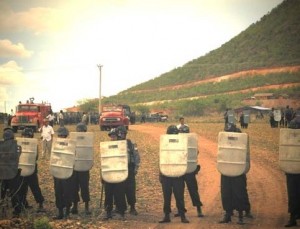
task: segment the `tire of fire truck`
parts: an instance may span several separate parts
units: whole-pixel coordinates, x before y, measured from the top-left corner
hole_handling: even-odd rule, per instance
[[[101,126],[100,125],[100,130],[103,131],[105,131],[105,127]]]

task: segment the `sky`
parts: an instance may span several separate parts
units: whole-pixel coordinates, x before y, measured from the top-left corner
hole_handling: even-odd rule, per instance
[[[107,0],[0,0],[0,112],[10,113],[20,101],[24,102],[33,96],[36,102],[48,102],[52,104],[52,109],[56,112],[62,109],[75,106],[82,101],[88,99],[114,95],[129,88],[152,79],[183,65],[192,60],[200,57],[219,47],[258,21],[284,0]]]

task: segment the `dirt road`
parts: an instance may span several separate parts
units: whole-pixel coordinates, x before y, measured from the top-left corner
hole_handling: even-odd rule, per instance
[[[136,217],[126,213],[126,221],[120,220],[116,217],[108,221],[103,220],[106,211],[99,205],[101,197],[100,166],[100,153],[99,142],[109,140],[106,131],[99,131],[98,125],[90,125],[87,130],[95,133],[94,147],[95,151],[94,160],[94,165],[90,172],[90,183],[91,207],[92,215],[86,216],[83,210],[85,205],[79,202],[79,215],[71,215],[68,219],[60,220],[55,220],[51,218],[57,214],[53,189],[53,178],[49,172],[49,159],[41,158],[38,164],[38,171],[41,189],[46,200],[45,205],[46,213],[35,213],[36,204],[30,191],[28,195],[28,201],[35,208],[26,210],[19,219],[12,220],[9,216],[0,221],[0,228],[32,228],[32,221],[43,216],[48,218],[53,228],[74,229],[100,229],[120,228],[151,229],[188,228],[194,229],[205,228],[259,228],[264,229],[283,228],[284,224],[288,221],[286,183],[284,174],[278,166],[278,143],[279,129],[272,129],[266,124],[251,124],[249,128],[242,132],[248,132],[250,139],[250,146],[251,168],[247,175],[248,181],[248,191],[254,219],[245,218],[245,225],[237,225],[238,218],[236,213],[232,218],[232,222],[228,224],[217,224],[223,216],[223,212],[220,195],[220,175],[216,168],[217,144],[217,134],[223,127],[223,123],[190,123],[190,130],[197,133],[199,137],[199,155],[198,159],[201,165],[201,169],[197,177],[198,181],[201,199],[204,205],[203,210],[205,217],[197,218],[196,209],[192,205],[187,190],[185,192],[185,200],[187,211],[186,215],[190,223],[186,224],[181,223],[179,218],[171,217],[171,223],[163,224],[157,222],[163,218],[163,201],[161,185],[158,179],[159,169],[159,159],[158,155],[160,135],[165,133],[167,124],[155,124],[151,123],[131,125],[127,137],[137,143],[141,158],[141,165],[136,178],[137,182],[137,209],[139,213]],[[172,203],[173,214],[176,212],[174,197]],[[70,131],[74,131],[76,126],[66,126]],[[39,139],[39,133],[35,137]]]
[[[250,171],[247,175],[248,181],[248,191],[253,215],[255,219],[249,219],[245,218],[245,225],[241,226],[237,225],[237,216],[235,215],[229,225],[223,225],[216,223],[222,218],[223,212],[220,197],[220,175],[216,168],[216,162],[217,142],[209,140],[204,137],[199,135],[199,149],[200,153],[198,158],[201,165],[201,170],[198,177],[201,199],[204,205],[203,210],[205,218],[197,218],[195,209],[192,205],[186,190],[185,200],[188,211],[187,216],[190,221],[190,225],[182,225],[177,218],[172,220],[175,221],[167,225],[153,225],[149,228],[227,228],[240,228],[282,228],[288,219],[286,186],[284,173],[279,169],[276,163],[277,156],[272,154],[257,147],[253,146],[251,150],[251,167]],[[152,144],[158,144],[160,134],[164,134],[165,129],[160,127],[154,127],[150,125],[135,125],[130,127],[132,130],[147,134],[157,142]],[[162,212],[159,208],[160,214],[162,216]]]

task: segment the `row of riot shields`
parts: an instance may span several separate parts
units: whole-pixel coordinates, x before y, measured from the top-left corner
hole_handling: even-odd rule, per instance
[[[94,134],[91,132],[70,132],[70,138],[58,138],[54,139],[50,160],[50,174],[57,178],[62,179],[66,179],[71,177],[73,171],[88,171],[92,168],[93,164],[93,159],[94,145],[93,147],[94,139]]]
[[[236,119],[235,115],[234,110],[228,110],[227,113],[228,119],[228,123],[232,123],[234,124],[236,123]],[[250,110],[244,110],[242,111],[243,117],[243,121],[245,124],[249,124],[250,122]]]
[[[70,138],[57,138],[53,140],[52,151],[50,161],[50,172],[55,178],[66,179],[72,175],[73,171],[87,171],[91,169],[93,165],[93,145],[94,137],[93,133],[87,132],[70,132]],[[160,135],[159,167],[162,174],[169,177],[177,177],[195,171],[197,166],[198,150],[198,136],[194,133],[185,133],[187,134],[169,135]],[[217,168],[220,173],[227,176],[236,176],[247,173],[250,168],[250,160],[249,137],[247,133],[224,132],[220,132],[218,136]],[[0,141],[0,180],[11,179],[17,174],[18,168],[22,169],[21,176],[29,176],[34,172],[36,164],[37,148],[37,140],[30,138],[17,138],[16,140],[6,141]],[[118,183],[124,181],[128,175],[128,164],[127,141],[124,140],[120,141],[109,141],[100,143],[101,159],[101,176],[104,181],[112,183]],[[300,174],[300,129],[287,129],[285,128],[280,130],[279,153],[279,165],[284,172],[295,174]],[[22,153],[19,159],[17,152],[17,145],[22,145]]]
[[[72,175],[73,171],[87,171],[91,169],[93,165],[93,151],[94,134],[90,132],[70,132],[70,138],[56,138],[53,140],[52,149],[50,160],[50,174],[57,178],[66,179]],[[21,176],[27,177],[34,173],[36,165],[38,141],[36,138],[27,138],[17,137],[16,140],[0,141],[0,180],[11,179],[16,176],[18,169],[21,169]],[[20,156],[17,153],[18,144],[22,148],[22,152]]]
[[[171,177],[177,177],[196,170],[198,149],[198,135],[191,133],[193,134],[166,135],[162,135],[160,139],[160,171],[163,175]],[[220,173],[227,176],[238,176],[247,173],[250,169],[250,156],[249,137],[247,133],[225,132],[220,132],[218,136],[217,168]],[[300,174],[300,129],[280,129],[279,154],[279,165],[282,170],[287,173],[296,174]]]

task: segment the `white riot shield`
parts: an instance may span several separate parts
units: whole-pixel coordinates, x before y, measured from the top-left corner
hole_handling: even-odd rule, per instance
[[[69,178],[73,174],[73,170],[75,162],[75,156],[76,144],[74,140],[73,139],[61,138],[55,138],[53,141],[51,154],[50,161],[50,174],[57,178],[61,179],[65,179]]]
[[[188,154],[187,145],[188,141],[187,140],[188,138],[186,134],[170,135],[166,134],[160,136],[160,152],[159,157],[160,159],[159,164],[160,168],[160,172],[164,175],[168,177],[178,177],[183,175],[187,173],[188,167]]]
[[[278,122],[281,120],[281,110],[275,109],[277,110],[274,110],[273,114],[274,112],[274,120]]]
[[[220,173],[227,176],[238,176],[244,174],[248,172],[250,168],[250,161],[249,142],[249,138],[246,133],[224,132],[219,132],[218,139],[218,145],[217,164],[217,168]]]
[[[187,155],[187,169],[186,173],[190,173],[195,171],[197,167],[198,161],[198,135],[195,133],[179,133],[186,136],[187,140],[186,139],[187,144],[187,146],[186,144],[188,154]]]
[[[294,174],[300,174],[300,129],[280,129],[280,133],[279,152],[279,163],[280,167],[284,172]]]
[[[249,124],[250,122],[250,110],[245,110],[243,111],[244,117],[244,122],[245,124]]]
[[[101,176],[103,180],[109,183],[118,183],[122,182],[126,180],[128,176],[128,161],[127,146],[127,142],[126,140],[122,140],[120,141],[112,141],[100,142],[101,164]]]
[[[90,132],[70,132],[70,138],[74,140],[76,143],[76,150],[75,161],[74,170],[77,171],[88,171],[92,168],[93,164],[93,154],[94,150],[93,146],[94,140],[94,133]]]
[[[8,180],[13,178],[17,175],[18,171],[18,167],[19,155],[17,142],[16,140],[12,140],[2,141],[1,139],[0,144],[0,180]]]
[[[235,117],[234,112],[233,110],[229,110],[227,111],[228,119],[228,123],[233,123],[234,125],[236,121]]]
[[[18,137],[16,138],[18,145],[20,145],[22,148],[22,152],[19,159],[19,166],[18,166],[21,170],[21,176],[25,177],[28,176],[32,175],[34,173],[36,165],[37,153],[37,147],[38,143],[37,139],[33,138],[24,138]]]

